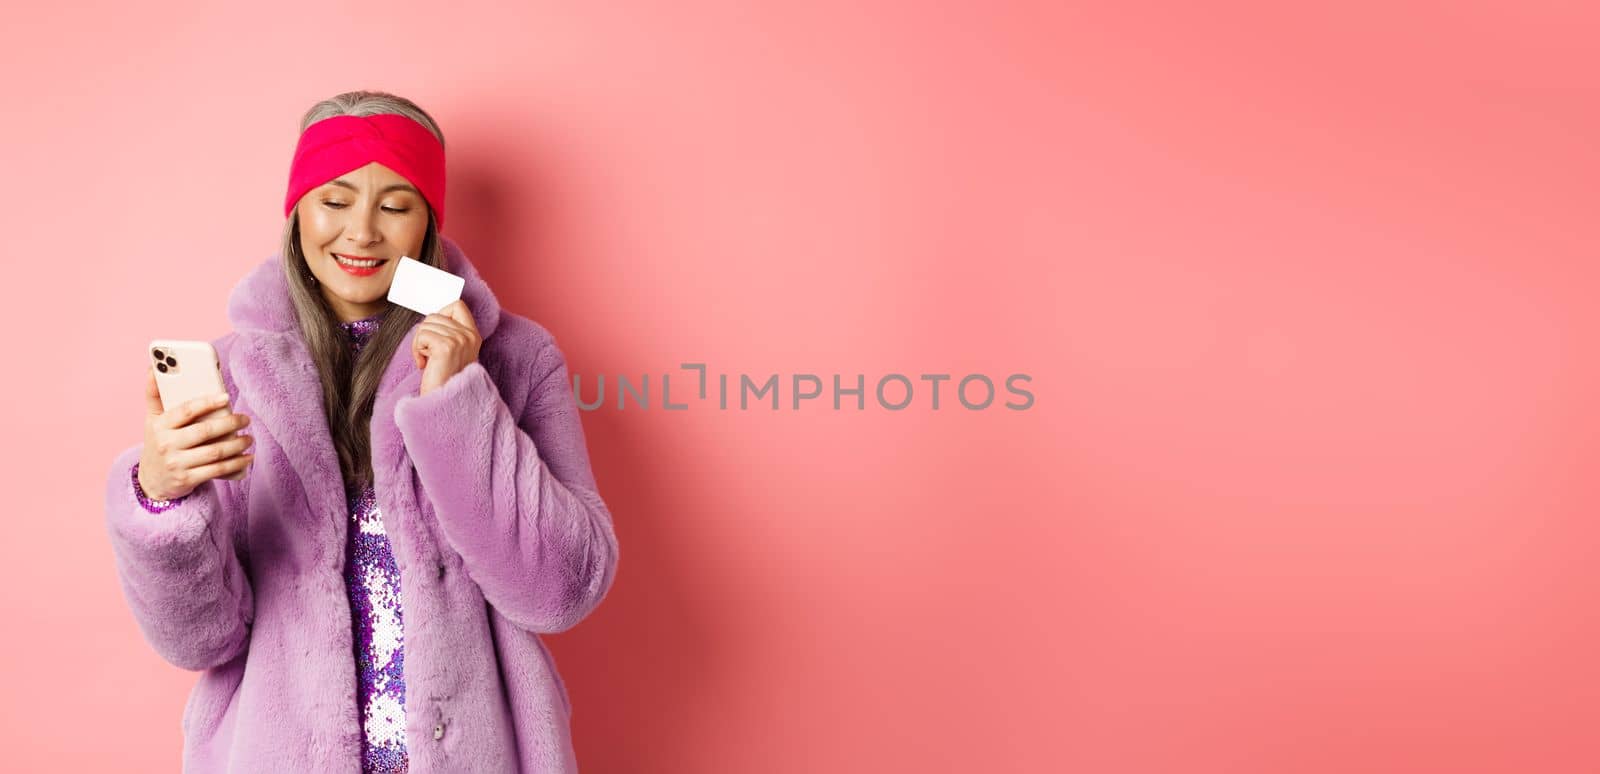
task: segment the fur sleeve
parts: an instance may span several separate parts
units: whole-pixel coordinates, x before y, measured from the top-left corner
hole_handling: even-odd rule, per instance
[[[116,569],[124,595],[144,635],[161,657],[180,668],[199,671],[223,664],[241,654],[248,643],[253,601],[251,588],[232,539],[234,521],[242,507],[236,482],[206,481],[172,507],[159,513],[151,513],[138,502],[128,473],[142,451],[138,444],[119,454],[111,468],[105,492],[106,522],[115,556]]]
[[[475,361],[425,396],[409,395],[397,401],[394,419],[445,536],[462,558],[468,575],[479,585],[486,600],[510,621],[537,634],[565,631],[584,618],[600,603],[613,582],[619,552],[609,510],[597,492],[564,358],[553,341],[547,341],[536,357],[526,384],[505,386],[533,391],[521,416],[514,416],[485,367]]]

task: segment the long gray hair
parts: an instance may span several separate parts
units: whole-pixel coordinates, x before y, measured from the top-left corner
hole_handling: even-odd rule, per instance
[[[357,486],[372,482],[370,424],[376,393],[385,369],[406,333],[424,317],[402,306],[392,304],[381,314],[379,328],[355,357],[337,317],[318,288],[301,247],[297,206],[286,221],[282,245],[283,267],[299,328],[320,376],[326,420],[345,481]],[[323,119],[343,115],[362,116],[393,114],[409,117],[428,129],[444,144],[443,134],[434,120],[413,101],[379,91],[352,91],[318,102],[302,117],[300,131]],[[433,210],[429,205],[429,222],[418,260],[438,268],[446,268]]]

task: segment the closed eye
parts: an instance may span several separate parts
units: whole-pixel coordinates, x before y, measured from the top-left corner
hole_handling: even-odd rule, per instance
[[[324,201],[324,206],[333,209],[342,209],[349,205],[340,202]],[[381,208],[386,211],[397,214],[401,214],[410,211],[406,208],[393,208],[388,206]]]

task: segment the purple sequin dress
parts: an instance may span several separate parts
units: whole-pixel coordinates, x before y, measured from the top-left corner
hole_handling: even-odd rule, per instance
[[[345,568],[345,578],[352,616],[358,709],[362,724],[362,771],[372,774],[408,771],[408,758],[405,743],[405,684],[403,670],[403,619],[400,600],[400,576],[370,483],[358,488],[346,483],[346,497],[350,515]],[[378,328],[379,315],[341,324],[355,352],[359,352]],[[147,510],[157,514],[181,502],[188,495],[170,500],[154,500],[146,497],[138,482],[138,463],[132,467],[133,487],[137,497]]]
[[[351,607],[357,675],[357,700],[362,722],[362,756],[364,773],[406,772],[408,763],[405,734],[405,684],[403,670],[403,620],[400,595],[400,576],[370,483],[362,487],[345,486],[350,516],[345,572]],[[353,352],[359,352],[377,329],[379,317],[375,316],[341,324],[350,339]]]

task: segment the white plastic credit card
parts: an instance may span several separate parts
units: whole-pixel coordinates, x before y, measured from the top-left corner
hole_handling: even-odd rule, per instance
[[[460,298],[465,282],[464,278],[428,265],[407,256],[402,256],[399,260],[387,297],[389,301],[426,315],[435,313]]]

